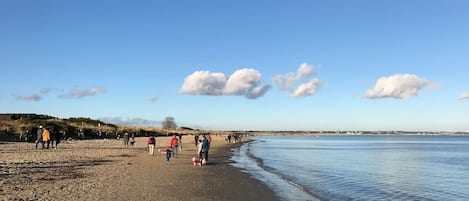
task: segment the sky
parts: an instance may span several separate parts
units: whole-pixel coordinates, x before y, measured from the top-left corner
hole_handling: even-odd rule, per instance
[[[161,1],[147,0],[131,1],[109,0],[91,1],[53,0],[0,0],[0,67],[3,84],[0,85],[0,113],[30,113],[45,114],[61,118],[84,117],[120,124],[160,126],[165,117],[173,117],[178,125],[200,129],[225,130],[300,131],[338,130],[469,131],[469,0],[409,0],[377,1],[373,0],[339,1],[294,0],[290,1]]]

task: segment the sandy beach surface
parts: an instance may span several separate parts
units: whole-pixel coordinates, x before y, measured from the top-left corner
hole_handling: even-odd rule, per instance
[[[0,142],[0,200],[136,200],[193,201],[246,200],[269,201],[278,199],[272,191],[263,184],[236,168],[229,165],[230,149],[240,144],[227,144],[222,136],[214,136],[209,154],[209,164],[205,166],[194,166],[191,158],[197,156],[193,136],[183,136],[183,149],[177,158],[171,158],[170,166],[166,164],[164,155],[159,154],[158,149],[167,147],[170,137],[158,137],[154,156],[150,156],[146,147],[147,137],[137,137],[135,145],[126,148],[121,140],[96,140],[68,141],[60,143],[57,149],[36,149],[33,143],[20,143]]]

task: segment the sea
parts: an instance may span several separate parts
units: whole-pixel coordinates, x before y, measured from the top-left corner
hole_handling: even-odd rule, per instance
[[[345,136],[288,136],[259,136],[249,137],[252,141],[232,150],[232,165],[248,173],[253,177],[263,182],[273,190],[279,198],[286,201],[295,200],[387,200],[458,201],[469,200],[469,136],[435,136],[369,135]]]

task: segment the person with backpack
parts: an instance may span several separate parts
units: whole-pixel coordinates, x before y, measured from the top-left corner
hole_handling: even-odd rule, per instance
[[[149,149],[149,154],[153,156],[154,154],[154,149],[156,146],[156,140],[154,136],[155,135],[151,135],[148,139],[147,142],[147,146]]]

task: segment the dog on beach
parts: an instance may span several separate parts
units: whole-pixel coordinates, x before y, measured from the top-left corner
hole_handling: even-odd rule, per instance
[[[206,164],[206,160],[197,158],[195,157],[193,157],[192,160],[194,166],[205,166]]]
[[[202,158],[201,163],[203,166],[207,165],[207,160],[203,159]]]
[[[166,154],[166,149],[158,149],[158,153],[162,154]]]

